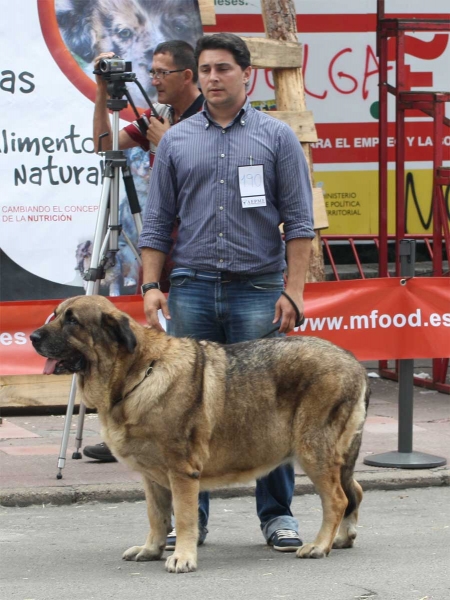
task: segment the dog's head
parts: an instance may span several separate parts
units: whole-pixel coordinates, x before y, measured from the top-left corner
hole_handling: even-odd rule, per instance
[[[30,338],[35,349],[38,353],[48,359],[43,372],[49,374],[86,373],[102,362],[102,369],[108,369],[108,361],[114,361],[120,353],[133,354],[137,341],[131,327],[129,318],[115,307],[110,301],[101,296],[80,296],[63,301],[57,308],[51,321],[31,334]]]
[[[143,87],[149,92],[154,92],[148,72],[152,64],[154,48],[161,42],[172,39],[182,39],[195,46],[196,40],[203,34],[194,0],[191,7],[187,7],[186,0],[107,0],[56,0],[56,13],[59,27],[65,42],[69,49],[80,58],[91,66],[92,60],[102,52],[112,51],[125,60],[132,62],[132,67]],[[134,85],[130,90],[136,101],[145,102]]]

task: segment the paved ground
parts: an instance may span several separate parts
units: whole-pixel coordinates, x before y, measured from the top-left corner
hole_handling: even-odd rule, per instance
[[[164,561],[148,563],[125,562],[121,560],[122,552],[129,546],[142,543],[148,530],[144,502],[108,504],[87,503],[56,507],[42,506],[0,508],[1,600],[133,600],[144,598],[155,600],[228,600],[237,598],[245,600],[447,600],[450,596],[450,581],[448,577],[450,521],[450,487],[435,487],[402,491],[368,491],[361,506],[357,540],[354,549],[332,551],[328,558],[320,560],[299,560],[292,554],[281,554],[267,547],[259,531],[253,498],[215,499],[211,504],[210,532],[205,545],[199,549],[198,572],[177,575],[164,572]],[[319,527],[321,512],[317,495],[294,497],[293,509],[300,522],[300,531],[305,541],[310,541]]]
[[[0,426],[0,505],[59,504],[93,500],[112,501],[143,499],[143,494],[139,476],[118,463],[100,463],[86,459],[72,461],[73,435],[71,439],[62,481],[56,479],[58,457],[64,420],[64,415],[6,416]],[[372,396],[360,455],[356,466],[357,476],[365,489],[382,489],[450,485],[450,470],[448,465],[434,469],[398,469],[371,467],[362,463],[365,456],[398,450],[398,384],[392,381],[371,377]],[[414,387],[414,411],[413,450],[450,459],[450,396],[418,387]],[[99,421],[96,414],[88,414],[85,419],[84,441],[87,445],[101,441]],[[215,496],[227,497],[253,494],[253,485],[216,491]],[[312,491],[309,481],[297,466],[296,493],[307,493]],[[417,361],[415,365],[415,373],[429,373],[429,363]],[[369,374],[376,374],[377,363],[366,363]],[[73,417],[72,426],[74,432],[76,427],[77,417]]]

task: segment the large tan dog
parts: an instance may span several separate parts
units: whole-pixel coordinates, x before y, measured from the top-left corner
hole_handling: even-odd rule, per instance
[[[177,539],[175,552],[167,559],[166,568],[169,572],[192,572],[197,568],[198,491],[232,483],[251,480],[269,472],[278,465],[295,457],[314,484],[322,500],[323,522],[316,539],[297,550],[297,557],[322,558],[334,548],[352,547],[355,538],[358,508],[362,498],[361,486],[353,479],[353,470],[359,449],[369,394],[365,370],[349,353],[319,338],[299,337],[259,340],[227,346],[184,338],[179,339],[141,326],[102,296],[80,296],[63,302],[55,311],[55,319],[32,334],[31,339],[36,350],[47,358],[46,373],[77,373],[79,390],[87,407],[97,409],[103,428],[103,438],[118,458],[142,474],[145,486],[150,532],[144,545],[131,547],[122,555],[125,560],[159,560],[163,553],[167,534],[171,527],[172,503],[176,519]]]

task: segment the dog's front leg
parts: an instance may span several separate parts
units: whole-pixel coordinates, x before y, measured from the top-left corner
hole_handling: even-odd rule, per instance
[[[144,546],[134,546],[125,551],[122,557],[125,560],[148,561],[161,559],[165,546],[167,533],[171,528],[171,492],[158,484],[144,477],[144,483],[148,517],[150,525],[150,530]]]
[[[199,480],[188,476],[174,473],[170,473],[169,476],[172,493],[177,536],[176,541],[176,545],[174,553],[167,559],[165,567],[168,572],[181,573],[195,571],[197,567],[198,514]]]

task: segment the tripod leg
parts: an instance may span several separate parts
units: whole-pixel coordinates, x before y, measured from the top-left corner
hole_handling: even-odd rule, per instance
[[[109,197],[111,186],[111,177],[105,177],[103,184],[98,217],[97,220],[92,251],[90,272],[95,271],[99,264],[102,242],[107,228],[109,212]],[[96,278],[89,278],[86,291],[86,295],[92,295],[94,292],[94,285],[96,282]]]
[[[91,265],[95,270],[98,266],[102,241],[105,234],[109,216],[108,214],[109,196],[111,184],[110,178],[105,178],[103,185],[93,245],[93,250],[91,260]],[[63,433],[58,461],[58,468],[57,479],[62,479],[62,470],[65,465],[71,422],[73,414],[76,392],[76,378],[74,375],[72,382],[66,414],[66,418]],[[71,458],[78,459],[82,457],[79,448],[81,447],[85,408],[84,404],[80,403],[79,417],[78,417],[76,449]],[[86,291],[86,295],[92,295],[98,292],[99,288],[99,280],[89,280]]]
[[[63,433],[58,461],[58,468],[57,479],[62,479],[62,469],[64,468],[65,464],[67,449],[69,439],[71,423],[73,412],[76,394],[76,375],[73,375],[72,380],[68,404],[66,413]]]
[[[138,237],[141,233],[142,229],[142,223],[141,210],[139,201],[133,179],[130,169],[127,164],[127,166],[123,168],[122,173],[124,183],[127,197],[131,213],[133,217],[135,224]]]
[[[142,265],[142,261],[140,256],[137,250],[134,245],[131,241],[128,236],[124,230],[122,230],[122,234],[127,244],[131,250],[137,260],[139,265],[141,266]]]
[[[132,215],[134,216],[133,217],[138,234],[139,236],[142,230],[142,218],[140,213],[136,213]]]

